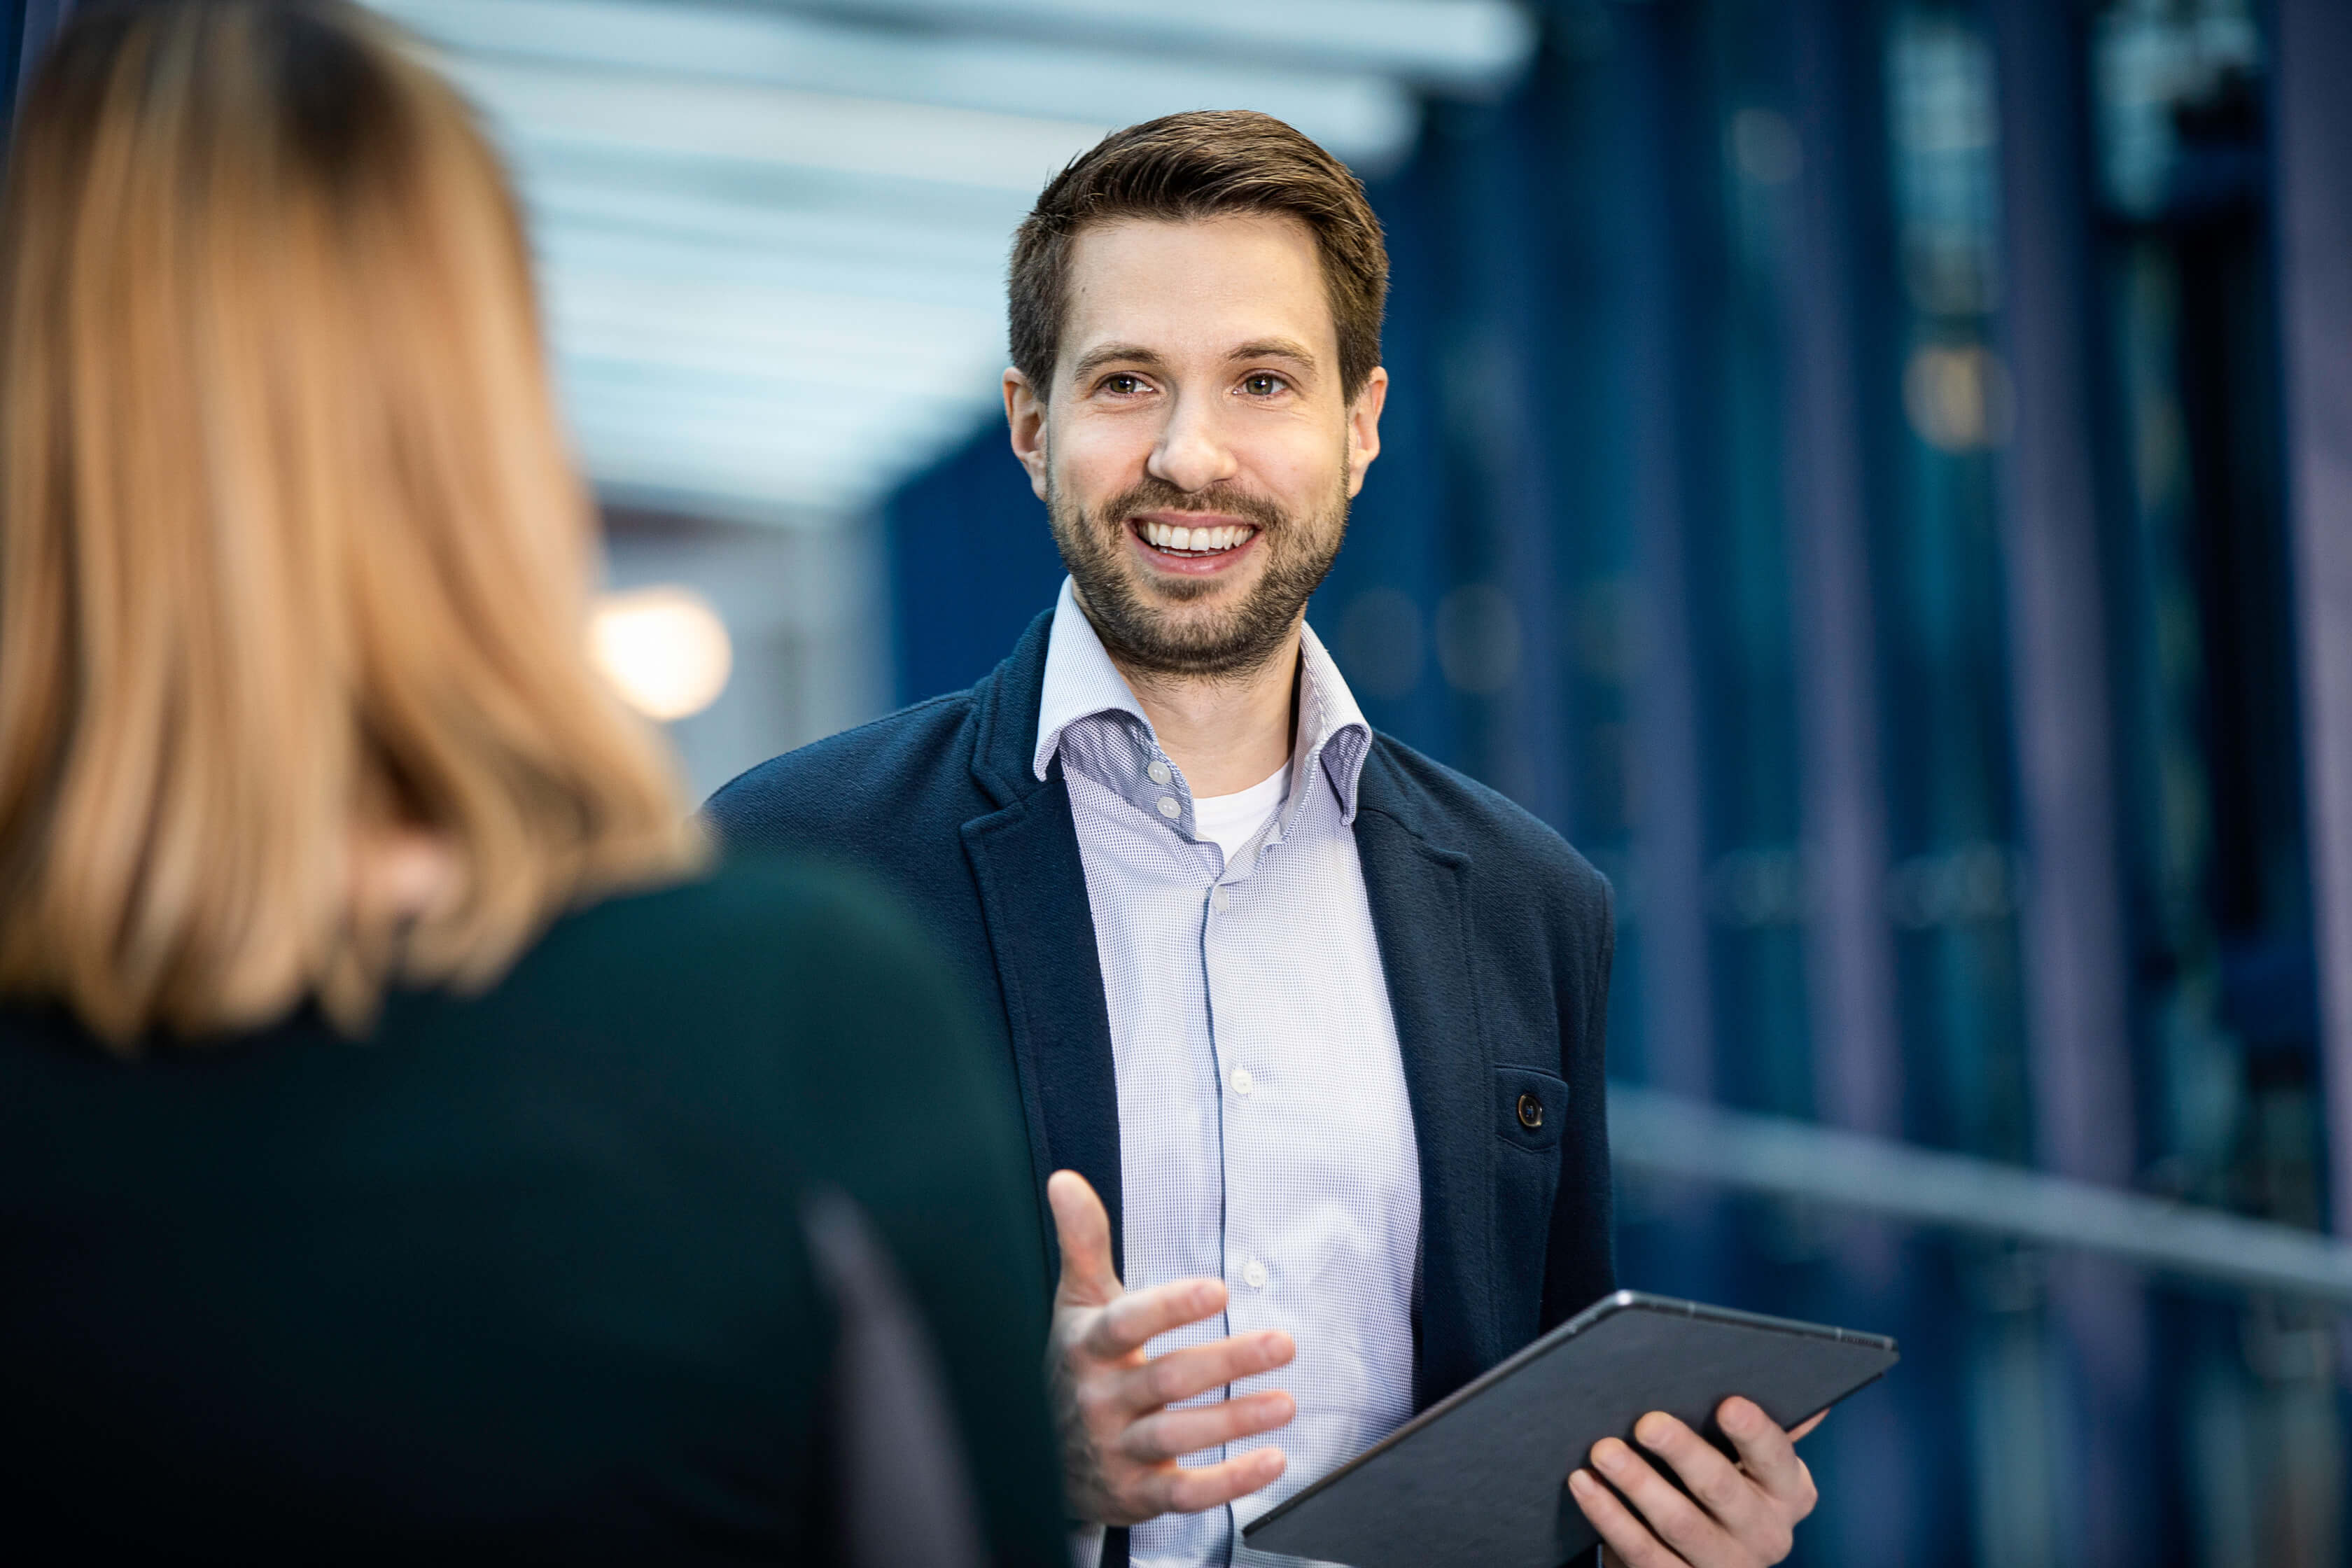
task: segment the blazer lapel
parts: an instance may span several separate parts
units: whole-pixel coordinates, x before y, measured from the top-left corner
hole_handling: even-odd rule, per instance
[[[1069,798],[1057,759],[1042,783],[1030,772],[1051,613],[1039,618],[992,679],[977,710],[972,772],[1000,809],[967,821],[961,828],[1003,989],[1041,1205],[1045,1180],[1055,1169],[1074,1169],[1093,1185],[1109,1215],[1114,1265],[1123,1272],[1118,1120],[1114,1057],[1089,897]],[[1047,1210],[1045,1214],[1050,1289],[1059,1268],[1058,1244]]]
[[[1355,837],[1378,941],[1415,1124],[1422,1186],[1422,1266],[1414,1396],[1416,1409],[1431,1404],[1433,1391],[1455,1388],[1502,1358],[1493,1291],[1493,1139],[1487,1105],[1491,1068],[1478,1017],[1466,916],[1467,854],[1430,842],[1415,827],[1422,817],[1376,742],[1360,778]]]

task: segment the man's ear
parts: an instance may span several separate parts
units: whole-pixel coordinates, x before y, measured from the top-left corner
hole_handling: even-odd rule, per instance
[[[1033,490],[1040,500],[1045,500],[1047,486],[1046,403],[1018,368],[1006,368],[1003,377],[1003,390],[1012,450],[1030,476]]]
[[[1360,492],[1369,465],[1378,457],[1381,448],[1379,428],[1389,378],[1383,367],[1374,367],[1349,405],[1348,419],[1349,439],[1349,449],[1348,495],[1352,499]]]

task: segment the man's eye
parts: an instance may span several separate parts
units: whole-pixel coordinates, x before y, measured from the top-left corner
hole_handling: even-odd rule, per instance
[[[1245,391],[1255,396],[1271,396],[1285,389],[1286,384],[1280,377],[1270,374],[1261,373],[1246,377],[1243,384]]]
[[[1117,395],[1130,395],[1144,389],[1144,384],[1139,377],[1130,374],[1119,374],[1108,377],[1103,384],[1104,389]]]

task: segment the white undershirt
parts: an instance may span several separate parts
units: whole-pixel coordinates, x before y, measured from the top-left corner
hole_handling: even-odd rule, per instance
[[[1193,796],[1194,837],[1217,844],[1229,868],[1282,805],[1286,795],[1290,768],[1287,759],[1281,768],[1260,783],[1240,792],[1218,796]]]

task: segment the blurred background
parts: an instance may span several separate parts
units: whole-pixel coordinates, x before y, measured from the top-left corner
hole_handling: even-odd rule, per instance
[[[595,647],[633,701],[671,724],[699,793],[770,754],[977,678],[1051,600],[1060,571],[997,414],[1007,237],[1045,179],[1108,128],[1178,109],[1248,106],[1289,119],[1365,175],[1392,246],[1386,446],[1313,617],[1376,724],[1509,794],[1577,842],[1618,887],[1622,931],[1612,1029],[1622,1278],[1632,1286],[1899,1334],[1906,1363],[1807,1443],[1824,1498],[1795,1561],[1837,1566],[2352,1563],[2351,1247],[2352,1076],[2352,4],[2290,0],[376,0],[430,43],[494,126],[528,198],[563,399],[608,520],[613,583]],[[18,80],[68,0],[13,0],[0,79]]]

